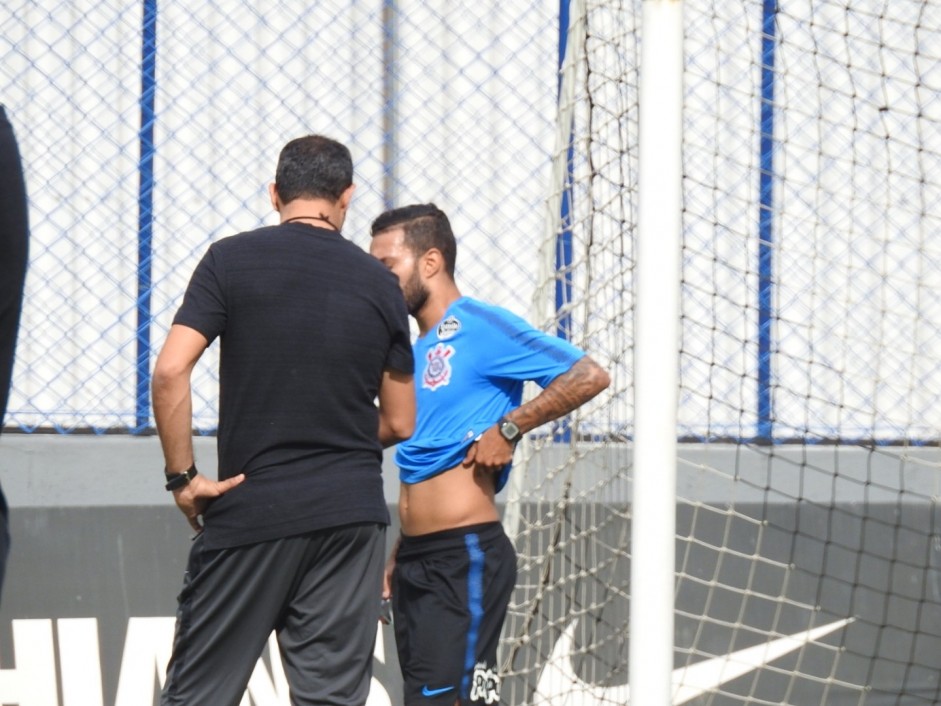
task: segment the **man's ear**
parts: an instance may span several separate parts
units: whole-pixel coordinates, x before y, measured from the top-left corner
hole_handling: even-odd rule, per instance
[[[351,202],[352,196],[356,188],[356,184],[350,184],[341,194],[338,203],[341,209],[345,212],[348,208]]]
[[[276,212],[280,212],[280,208],[276,186],[274,183],[270,183],[268,187],[269,195],[272,207]]]
[[[432,277],[444,271],[444,258],[441,252],[436,248],[431,248],[422,255],[420,265],[422,274],[427,279]]]

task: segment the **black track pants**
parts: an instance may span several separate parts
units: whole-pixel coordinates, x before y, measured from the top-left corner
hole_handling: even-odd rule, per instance
[[[294,706],[357,706],[365,703],[368,694],[378,622],[385,546],[385,526],[365,523],[228,549],[205,550],[198,536],[192,548],[178,608],[176,633],[161,706],[237,706],[270,634],[275,630]]]

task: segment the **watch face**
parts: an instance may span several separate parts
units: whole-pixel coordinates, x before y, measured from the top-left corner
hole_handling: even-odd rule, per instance
[[[500,427],[501,434],[507,439],[511,441],[516,441],[521,436],[519,428],[515,423],[509,420],[505,420]]]

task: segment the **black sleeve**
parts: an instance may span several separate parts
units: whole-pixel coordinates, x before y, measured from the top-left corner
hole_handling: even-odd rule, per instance
[[[391,339],[390,347],[386,357],[384,368],[414,374],[414,359],[407,310],[401,290],[398,283],[390,272],[386,271],[392,278],[392,288],[387,288],[387,294],[382,298],[386,305],[386,317],[390,329]]]
[[[195,269],[184,296],[183,302],[172,322],[198,330],[210,343],[225,330],[227,319],[224,286],[224,269],[221,256],[216,251],[215,246],[211,246]]]

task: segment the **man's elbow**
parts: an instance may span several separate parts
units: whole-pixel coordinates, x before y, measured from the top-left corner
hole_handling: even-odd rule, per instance
[[[151,391],[154,396],[158,396],[164,393],[172,387],[173,377],[168,370],[164,367],[157,365],[154,369],[151,376]]]
[[[586,356],[579,363],[584,377],[583,388],[585,395],[585,401],[590,400],[604,390],[609,387],[611,381],[609,373],[590,357]]]
[[[415,422],[414,417],[403,417],[396,419],[387,419],[385,424],[386,430],[383,441],[387,445],[397,444],[410,438],[414,432]]]
[[[393,433],[399,441],[404,441],[410,438],[413,434],[415,430],[415,420],[414,416],[410,416],[397,421],[393,428]]]
[[[598,394],[609,387],[611,382],[609,373],[607,371],[596,364],[592,380],[594,384],[594,392],[592,396],[594,396]]]
[[[188,384],[189,369],[181,366],[175,366],[167,363],[159,358],[151,376],[151,388],[153,396],[156,398],[169,394],[181,386]]]
[[[410,398],[406,404],[391,405],[381,410],[382,422],[381,427],[385,427],[386,435],[393,444],[409,439],[415,431],[416,419],[416,409]]]

